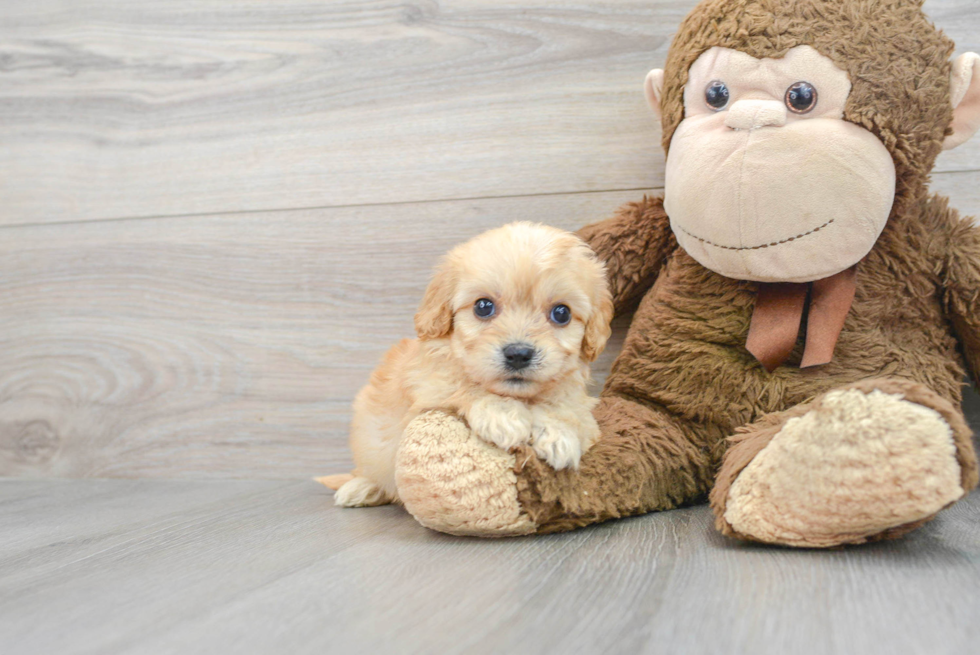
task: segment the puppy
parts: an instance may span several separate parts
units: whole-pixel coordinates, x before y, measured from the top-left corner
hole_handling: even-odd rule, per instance
[[[556,469],[577,468],[582,454],[598,439],[599,429],[591,413],[596,401],[586,394],[590,363],[600,354],[609,336],[613,307],[603,265],[587,245],[571,233],[542,225],[519,221],[487,232],[453,249],[439,265],[414,319],[418,340],[405,339],[391,349],[354,401],[350,443],[356,465],[352,474],[317,479],[336,490],[335,503],[344,506],[368,506],[397,502],[394,468],[396,452],[406,425],[422,411],[436,408],[453,412],[464,418],[475,435],[505,450],[528,443],[538,456]]]

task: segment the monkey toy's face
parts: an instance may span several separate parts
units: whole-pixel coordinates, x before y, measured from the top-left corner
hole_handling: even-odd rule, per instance
[[[684,93],[684,117],[672,137],[666,168],[664,204],[679,244],[702,265],[728,278],[759,281],[805,282],[828,277],[853,266],[869,252],[887,222],[895,196],[895,165],[887,149],[871,132],[842,119],[851,84],[846,72],[808,45],[791,48],[784,57],[757,59],[733,49],[714,47],[703,53],[691,67]],[[648,97],[659,92],[655,71],[648,80]]]

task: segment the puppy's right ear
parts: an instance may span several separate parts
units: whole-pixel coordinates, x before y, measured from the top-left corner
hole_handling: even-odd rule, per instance
[[[447,263],[443,263],[437,270],[426,291],[414,320],[418,337],[423,340],[447,337],[452,332],[453,322],[452,300],[455,289],[454,278]]]

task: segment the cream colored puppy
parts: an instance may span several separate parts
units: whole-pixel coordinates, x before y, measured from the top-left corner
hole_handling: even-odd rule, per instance
[[[520,221],[486,232],[452,250],[438,267],[414,320],[419,339],[405,339],[391,349],[354,401],[350,443],[356,466],[352,474],[318,479],[336,490],[335,503],[344,506],[369,506],[397,501],[394,470],[396,452],[406,425],[421,412],[434,408],[451,411],[464,418],[475,435],[505,450],[529,443],[537,455],[555,468],[578,467],[581,456],[598,438],[600,432],[591,412],[596,402],[586,394],[590,363],[600,354],[609,336],[613,307],[602,264],[584,242],[570,232]]]

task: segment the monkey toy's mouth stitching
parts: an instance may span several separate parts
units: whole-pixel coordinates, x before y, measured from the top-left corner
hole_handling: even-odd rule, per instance
[[[806,232],[781,240],[764,244],[753,246],[736,247],[717,244],[691,233],[682,227],[677,226],[680,230],[689,236],[705,244],[722,249],[736,251],[758,250],[776,246],[797,240],[820,231],[835,222],[833,218],[823,224]]]

